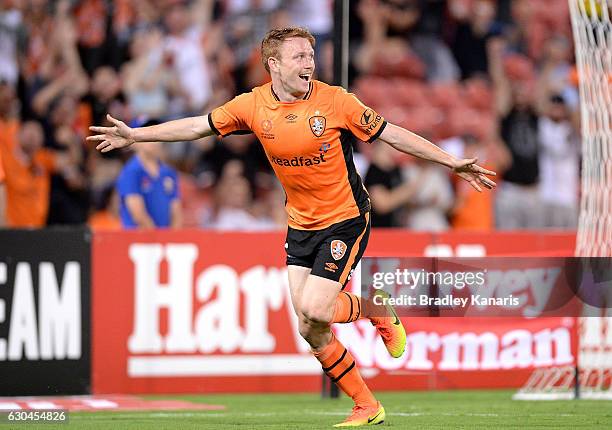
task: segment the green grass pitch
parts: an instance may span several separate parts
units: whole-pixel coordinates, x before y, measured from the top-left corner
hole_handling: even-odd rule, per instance
[[[387,422],[375,428],[416,429],[612,429],[612,404],[607,401],[551,401],[529,402],[511,400],[512,391],[440,391],[434,392],[394,392],[378,393],[378,398],[382,401],[387,413]],[[35,425],[16,424],[10,425],[0,425],[0,428],[29,429],[136,429],[140,430],[181,429],[250,429],[330,429],[333,424],[342,421],[350,410],[352,403],[345,397],[338,399],[322,399],[314,394],[257,394],[252,395],[168,396],[163,397],[215,404],[221,404],[227,407],[225,411],[159,411],[70,413],[70,424],[58,425],[45,424]]]

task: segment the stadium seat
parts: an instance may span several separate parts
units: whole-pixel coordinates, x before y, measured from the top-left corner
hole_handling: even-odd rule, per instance
[[[534,66],[531,60],[526,56],[519,54],[509,54],[504,59],[504,65],[505,71],[509,78],[515,80],[532,80],[535,76]]]
[[[433,83],[430,87],[429,99],[433,105],[445,110],[446,111],[457,108],[463,104],[461,97],[461,89],[458,83]]]
[[[427,86],[423,82],[412,79],[395,78],[397,79],[392,80],[392,93],[394,96],[394,101],[402,106],[415,107],[424,106],[429,104],[427,92]]]
[[[466,80],[462,88],[463,100],[472,108],[481,111],[491,111],[493,104],[493,96],[491,88],[485,79],[479,78],[471,78],[473,79]]]

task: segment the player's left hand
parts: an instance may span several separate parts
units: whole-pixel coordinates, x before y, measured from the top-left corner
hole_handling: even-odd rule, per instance
[[[458,160],[453,168],[453,172],[466,181],[475,189],[479,192],[483,192],[481,185],[488,189],[493,189],[497,184],[486,176],[495,176],[496,172],[485,169],[477,164],[477,158],[473,158],[471,159],[464,159]]]

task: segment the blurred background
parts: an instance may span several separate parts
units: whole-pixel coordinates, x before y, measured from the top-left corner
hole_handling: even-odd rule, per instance
[[[373,227],[396,227],[418,231],[540,229],[576,229],[579,194],[579,104],[567,0],[350,0],[349,89],[386,119],[422,135],[458,157],[478,157],[480,163],[500,173],[498,191],[480,194],[452,178],[446,170],[402,155],[381,144],[355,143],[355,162],[373,200]],[[106,112],[133,126],[204,113],[270,79],[260,62],[259,43],[269,27],[304,25],[316,36],[317,79],[333,83],[333,2],[329,0],[58,0],[3,0],[0,4],[0,145],[6,192],[6,213],[0,217],[7,227],[41,227],[47,225],[88,224],[95,229],[121,229],[117,179],[133,151],[117,151],[103,155],[85,142],[89,125],[107,125]],[[163,145],[154,155],[177,172],[180,214],[170,225],[227,230],[281,230],[285,228],[284,195],[261,148],[253,134]],[[390,202],[388,197],[394,189],[406,198]]]
[[[578,318],[579,312],[547,314],[544,305],[557,306],[564,277],[550,268],[554,257],[611,255],[612,220],[609,100],[610,54],[609,2],[553,0],[115,0],[0,0],[0,382],[0,396],[79,394],[137,394],[304,391],[329,393],[328,381],[299,335],[288,291],[284,246],[284,193],[253,134],[167,144],[146,144],[101,155],[86,139],[89,125],[109,126],[107,112],[134,127],[205,113],[268,79],[259,54],[261,39],[271,27],[302,25],[316,35],[317,78],[328,83],[339,82],[336,5],[347,4],[348,63],[345,72],[348,89],[391,122],[417,132],[458,157],[478,157],[479,163],[498,172],[496,191],[479,193],[450,175],[447,169],[397,153],[385,144],[354,141],[354,162],[372,198],[374,228],[366,256],[389,257],[387,270],[399,269],[400,257],[506,257],[526,264],[525,270],[508,270],[489,283],[493,298],[510,291],[523,299],[520,308],[505,318],[404,318],[409,346],[401,360],[391,360],[368,320],[333,326],[337,337],[351,350],[372,390],[402,390],[396,401],[405,407],[405,390],[516,388],[569,398],[603,390],[612,399],[612,304],[608,259],[592,263],[604,268],[587,280],[603,292],[594,313],[607,318]],[[122,398],[103,398],[98,403],[74,398],[65,408],[134,408]],[[573,9],[584,95],[581,108],[568,3]],[[576,235],[582,157],[587,199]],[[41,407],[26,400],[4,398],[0,409]],[[489,421],[490,393],[465,404],[480,405]],[[356,270],[348,289],[359,295],[363,268]],[[542,425],[557,424],[565,406],[559,406]],[[581,155],[580,110],[584,111],[585,150]],[[499,414],[499,427],[507,426],[513,412]],[[584,415],[600,420],[581,404]],[[173,227],[130,231],[136,227]],[[610,418],[605,405],[598,412]],[[517,414],[528,409],[512,405]],[[440,402],[432,400],[434,415]]]

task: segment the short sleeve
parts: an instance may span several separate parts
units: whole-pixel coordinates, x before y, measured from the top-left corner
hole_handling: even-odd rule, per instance
[[[362,141],[372,142],[378,138],[386,126],[387,123],[384,118],[372,109],[366,106],[352,93],[347,93],[344,89],[340,89],[337,93],[335,99],[335,110],[344,122],[345,128]]]
[[[208,116],[208,120],[212,130],[218,135],[222,136],[226,136],[233,133],[241,133],[250,132],[250,127],[255,101],[255,97],[252,92],[240,95],[223,105],[213,110]]]
[[[117,179],[116,186],[118,192],[121,197],[127,197],[125,196],[136,194],[141,195],[139,184],[139,172],[135,169],[128,163]]]

